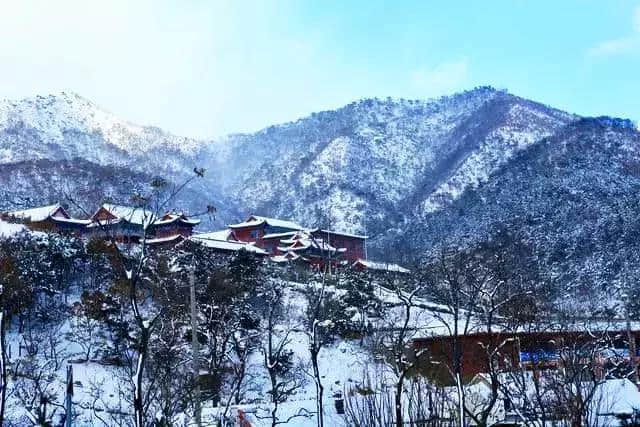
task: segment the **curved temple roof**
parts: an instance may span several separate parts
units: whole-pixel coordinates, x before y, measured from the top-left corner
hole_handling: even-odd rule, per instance
[[[38,222],[43,221],[55,214],[57,211],[61,210],[63,217],[69,218],[69,216],[64,210],[58,202],[56,204],[21,210],[10,212],[8,212],[8,216],[18,219],[24,220],[28,220],[34,222]]]

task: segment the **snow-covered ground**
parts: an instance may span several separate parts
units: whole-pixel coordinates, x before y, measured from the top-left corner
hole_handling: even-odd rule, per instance
[[[66,367],[70,364],[73,368],[74,392],[73,398],[76,426],[104,425],[102,420],[110,421],[109,411],[120,411],[124,414],[131,414],[130,404],[124,399],[130,392],[123,388],[127,386],[122,369],[90,361],[84,362],[79,361],[83,348],[77,343],[69,340],[68,334],[72,327],[72,320],[66,320],[57,328],[56,335],[62,340],[57,349],[62,360],[47,387],[51,395],[55,396],[58,404],[62,403],[66,387]],[[322,349],[318,358],[324,388],[326,426],[346,426],[343,415],[337,413],[333,396],[362,383],[372,365],[367,349],[356,340],[338,340]],[[286,425],[296,427],[316,426],[315,411],[315,388],[311,374],[309,354],[309,339],[298,320],[304,309],[304,300],[298,291],[290,291],[288,300],[290,315],[294,320],[292,326],[299,329],[291,333],[288,348],[294,351],[294,359],[300,367],[306,380],[303,386],[289,399],[281,404],[278,411],[278,419],[285,420],[297,414],[305,415],[292,418]],[[252,426],[257,427],[270,425],[269,383],[262,353],[258,350],[250,356],[249,369],[252,384],[244,399],[254,403],[231,406],[231,413],[236,414],[239,410],[245,413]],[[34,411],[30,409],[13,393],[9,398],[7,406],[10,418],[27,425],[34,419]],[[24,342],[14,328],[7,335],[7,342],[14,360]],[[208,426],[216,420],[220,409],[212,407],[210,402],[205,402],[203,408],[203,422]],[[62,408],[50,404],[49,411],[55,411],[55,419],[60,420],[64,413]],[[68,303],[72,304],[79,299],[79,291],[69,296]],[[37,363],[42,367],[43,360],[36,356]],[[292,287],[301,286],[293,283]]]
[[[59,360],[56,368],[42,366],[45,361],[43,357],[35,356],[32,373],[52,372],[51,381],[46,382],[49,394],[55,402],[47,408],[50,414],[55,412],[54,420],[59,421],[65,411],[59,406],[64,398],[66,386],[66,369],[69,364],[73,367],[75,426],[118,425],[110,415],[118,411],[124,419],[131,419],[131,406],[127,399],[131,394],[124,369],[89,361],[79,362],[84,347],[69,336],[75,318],[71,316],[56,327],[52,337],[60,341],[55,348]],[[325,426],[347,427],[350,423],[336,410],[336,401],[357,388],[366,389],[368,385],[374,384],[374,390],[381,384],[391,384],[394,378],[387,365],[372,355],[368,341],[353,340],[336,338],[334,342],[323,347],[319,355],[319,365],[324,391]],[[303,315],[306,310],[306,300],[303,295],[305,284],[286,282],[281,285],[285,288],[286,326],[291,331],[286,348],[293,351],[295,365],[300,367],[306,382],[278,408],[278,420],[291,427],[311,427],[316,425],[316,391],[310,364],[310,338],[304,330]],[[259,348],[249,357],[247,383],[242,404],[230,406],[231,412],[236,418],[242,416],[254,427],[271,426],[270,414],[272,407],[269,397],[270,384],[262,353]],[[610,413],[629,413],[640,409],[640,393],[629,381],[609,380],[596,388],[596,398],[599,403],[598,409],[606,419]],[[446,333],[445,324],[451,321],[446,307],[415,297],[409,326],[414,336],[439,335]],[[388,306],[384,319],[369,319],[383,331],[403,323],[401,301],[407,296],[379,287],[375,294]],[[20,425],[28,425],[34,421],[34,408],[29,408],[14,389],[7,402],[8,415]],[[24,342],[14,327],[7,332],[7,341],[11,360],[15,362]],[[203,425],[214,425],[223,408],[212,406],[211,401],[206,401],[203,408]],[[481,381],[467,388],[469,399],[475,394],[480,402],[488,393]],[[22,226],[0,222],[0,233],[12,234],[22,230]],[[76,289],[66,298],[69,306],[80,299],[81,289]],[[43,336],[41,352],[50,352],[51,336]],[[455,390],[451,390],[451,401],[455,402]],[[615,426],[617,421],[608,419],[609,425]],[[338,297],[342,291],[331,288]],[[188,416],[180,417],[188,425]],[[10,391],[15,384],[9,383]],[[496,416],[501,417],[498,407]]]
[[[3,237],[7,237],[15,234],[20,232],[26,229],[23,225],[19,224],[8,223],[1,220],[0,221],[0,238]]]
[[[344,416],[337,413],[335,404],[334,393],[342,393],[357,384],[361,384],[366,376],[365,372],[368,367],[366,363],[370,358],[365,349],[361,347],[354,341],[342,341],[322,349],[319,358],[320,371],[323,377],[325,408],[325,425],[330,426],[347,426]],[[297,414],[304,414],[290,420],[286,425],[294,427],[311,427],[317,425],[316,415],[315,387],[311,376],[307,382],[295,396],[280,405],[278,411],[279,420],[285,420]],[[259,404],[232,406],[234,412],[242,410],[254,427],[271,426],[270,416],[271,404],[266,401]],[[291,347],[302,364],[307,366],[309,362],[308,349],[308,337],[303,333],[293,333]],[[265,398],[268,388],[267,377],[257,378],[261,385],[262,393],[256,393],[255,398]],[[203,420],[213,421],[217,412],[215,408],[205,407],[203,414]],[[253,359],[254,371],[263,371],[261,358],[263,356],[257,353]]]

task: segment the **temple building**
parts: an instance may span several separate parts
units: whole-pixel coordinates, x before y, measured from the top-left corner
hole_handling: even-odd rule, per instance
[[[321,229],[311,229],[310,234],[317,240],[321,240],[334,247],[344,249],[342,259],[351,262],[353,262],[359,259],[367,259],[366,246],[366,242],[367,236],[334,231]]]
[[[314,268],[330,263],[332,267],[339,266],[345,266],[354,267],[360,270],[377,270],[381,263],[367,262],[366,240],[367,236],[319,228],[309,228],[292,221],[255,215],[251,215],[243,222],[228,225],[228,229],[207,233],[210,237],[215,236],[214,240],[251,244],[253,247],[263,249],[273,262],[283,263],[295,261],[309,264]],[[392,270],[405,273],[409,271],[399,266],[388,264],[387,270]]]
[[[229,232],[227,240],[246,242],[251,242],[269,253],[277,261],[282,261],[284,255],[288,260],[293,257],[293,253],[307,260],[314,259],[313,265],[321,258],[326,259],[331,258],[333,262],[343,261],[352,262],[362,258],[366,258],[366,236],[315,228],[308,228],[291,221],[255,215],[251,215],[246,221],[229,225]]]
[[[91,222],[88,227],[92,230],[93,234],[99,236],[111,236],[121,241],[132,243],[139,242],[141,238],[145,235],[145,231],[155,219],[153,213],[147,210],[140,208],[110,204],[103,204],[90,218]],[[147,236],[150,234],[148,230]]]
[[[577,352],[583,351],[586,360],[589,356],[588,348],[593,350],[592,357],[603,366],[613,362],[619,364],[631,357],[640,362],[640,350],[636,348],[636,355],[630,354],[628,339],[631,335],[636,342],[640,342],[640,324],[634,320],[628,326],[622,321],[603,322],[599,320],[586,319],[583,323],[574,328],[568,327],[554,329],[553,325],[540,325],[509,331],[500,331],[498,326],[492,334],[476,330],[455,336],[441,325],[425,328],[425,333],[418,333],[412,344],[414,354],[424,354],[428,360],[423,362],[427,371],[436,378],[453,380],[449,377],[458,354],[462,377],[468,379],[480,374],[490,373],[491,367],[488,361],[487,349],[500,342],[499,355],[500,362],[498,367],[500,371],[516,370],[520,371],[525,370],[529,371],[561,368],[563,363],[572,360],[562,353],[572,349]]]
[[[149,210],[142,208],[109,204],[103,204],[91,217],[89,227],[93,229],[95,234],[112,234],[119,240],[130,242],[139,242],[145,235],[148,244],[167,244],[171,242],[176,243],[193,234],[193,228],[201,221],[190,219],[183,213],[167,213],[159,217]]]
[[[77,234],[82,234],[86,228],[90,221],[86,220],[72,218],[60,204],[56,204],[21,210],[2,213],[3,218],[11,222],[18,222],[24,224],[30,229],[37,231],[53,232]]]
[[[156,238],[165,238],[179,235],[185,237],[191,236],[193,233],[193,228],[199,224],[201,220],[195,219],[190,219],[183,213],[168,213],[159,219],[153,222],[152,227],[151,226],[153,234]]]
[[[378,262],[359,258],[352,265],[353,268],[360,271],[367,270],[374,272],[387,273],[394,273],[409,274],[410,270],[399,265],[394,263]]]
[[[84,237],[112,237],[121,242],[137,244],[144,238],[146,244],[156,247],[172,247],[187,240],[200,244],[217,252],[233,253],[242,250],[282,263],[294,261],[308,264],[315,268],[327,265],[332,267],[348,266],[358,270],[389,271],[404,273],[409,271],[397,265],[374,262],[367,259],[366,241],[367,236],[319,228],[309,228],[292,221],[254,215],[249,216],[244,222],[228,225],[228,229],[204,233],[194,233],[194,228],[201,222],[180,212],[168,212],[160,216],[145,208],[104,203],[88,219],[76,219],[71,217],[60,204],[3,213],[2,218],[9,221],[23,223],[33,230],[52,232],[65,232]]]
[[[112,204],[103,204],[87,219],[80,219],[72,218],[69,213],[58,203],[56,204],[16,211],[5,212],[0,215],[6,221],[25,224],[30,230],[49,232],[74,234],[79,237],[112,236],[123,242],[137,243],[146,235],[146,243],[153,245],[171,245],[177,243],[193,234],[193,229],[201,221],[189,218],[183,213],[169,212],[159,216],[146,209]]]
[[[244,242],[228,240],[228,232],[224,231],[225,232],[198,233],[190,237],[191,241],[202,245],[213,252],[224,253],[236,253],[242,250],[264,258],[270,254],[268,252],[256,246],[254,242]]]
[[[277,236],[304,230],[305,228],[291,221],[277,219],[253,215],[245,221],[241,223],[227,225],[231,231],[231,239],[238,241],[255,242],[262,248],[264,239],[271,240],[275,235]]]
[[[316,235],[311,231],[298,231],[291,235],[285,236],[279,240],[280,244],[273,253],[272,259],[277,262],[295,260],[299,259],[309,263],[314,267],[319,267],[329,263],[333,268],[343,261],[347,249],[343,247],[339,248],[331,245],[328,241]]]

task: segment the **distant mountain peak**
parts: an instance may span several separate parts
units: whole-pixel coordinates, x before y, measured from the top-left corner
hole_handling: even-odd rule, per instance
[[[21,132],[34,132],[39,138],[24,141],[25,144],[43,143],[60,145],[73,152],[75,142],[69,139],[69,134],[92,134],[99,135],[103,143],[129,153],[141,153],[159,149],[165,149],[187,154],[198,150],[205,143],[198,140],[176,136],[163,131],[157,127],[136,125],[120,118],[100,107],[90,100],[72,91],[65,91],[60,93],[14,100],[0,100],[0,132],[4,129],[15,135]]]

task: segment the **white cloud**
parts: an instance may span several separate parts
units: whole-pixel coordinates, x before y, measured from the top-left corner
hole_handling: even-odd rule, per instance
[[[611,56],[629,53],[634,51],[640,48],[640,35],[631,35],[633,36],[621,37],[621,38],[604,41],[589,49],[588,54],[593,57],[604,56]]]
[[[414,89],[418,91],[420,96],[428,96],[426,97],[436,96],[453,92],[465,87],[469,79],[469,67],[467,59],[460,59],[462,60],[443,62],[434,67],[418,69],[411,73],[411,82]]]
[[[588,50],[588,55],[592,57],[608,56],[612,56],[630,53],[640,50],[640,5],[634,9],[632,19],[632,26],[633,30],[632,34],[614,39],[602,41]]]

